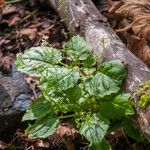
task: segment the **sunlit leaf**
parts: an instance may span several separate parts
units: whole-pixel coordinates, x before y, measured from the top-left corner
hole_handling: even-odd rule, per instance
[[[47,69],[43,71],[42,75],[44,78],[47,83],[48,81],[48,86],[49,86],[56,89],[56,90],[63,91],[61,90],[66,90],[72,87],[76,84],[77,84],[79,77],[79,73],[71,69],[65,68],[47,68]]]
[[[48,114],[47,115],[36,121],[33,125],[29,126],[27,130],[25,131],[29,134],[29,138],[45,138],[53,134],[58,126],[59,122],[59,119],[55,116]]]
[[[102,98],[109,95],[113,93],[117,93],[120,89],[116,83],[109,77],[101,73],[97,73],[94,77],[86,81],[86,83],[85,87],[87,92],[89,92],[90,95],[96,96]]]
[[[42,47],[33,47],[26,51],[25,52],[23,55],[19,55],[17,60],[16,63],[19,69],[24,72],[27,73],[31,74],[33,73],[37,74],[41,72],[42,69],[43,71],[43,67],[45,68],[46,66],[55,65],[60,63],[62,59],[61,52],[57,49],[50,47],[46,47],[40,46]]]
[[[134,114],[134,109],[133,111],[132,105],[129,99],[130,98],[130,94],[122,93],[124,94],[121,94],[115,97],[112,101],[108,101],[108,102],[106,101],[101,103],[100,106],[100,113],[107,118],[114,119],[118,119],[125,116],[132,115]]]
[[[92,118],[90,118],[85,122],[83,124],[80,129],[80,133],[85,136],[87,140],[91,142],[91,144],[95,144],[93,145],[99,144],[103,140],[105,135],[106,135],[108,127],[109,127],[109,122],[101,116],[96,115],[98,114],[93,114]]]
[[[68,51],[66,51],[69,58],[74,61],[79,62],[77,61],[82,61],[82,63],[86,66],[92,66],[96,64],[96,58],[91,52],[91,48],[89,44],[81,37],[78,35],[79,36],[75,36],[71,38],[72,39],[68,41],[64,46],[64,48]]]
[[[38,99],[32,102],[32,104],[26,112],[25,115],[24,115],[22,120],[24,121],[27,120],[33,120],[38,119],[46,115],[46,114],[51,112],[52,110],[51,111],[51,106],[50,102],[45,100],[44,97],[39,97]]]
[[[123,63],[122,64],[121,60],[113,60],[105,62],[99,66],[98,71],[99,71],[104,74],[108,76],[112,79],[117,83],[120,85],[120,83],[121,85],[124,79],[125,79],[126,73],[125,67]]]

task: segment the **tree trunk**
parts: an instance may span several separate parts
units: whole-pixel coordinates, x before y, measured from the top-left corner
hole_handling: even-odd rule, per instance
[[[72,34],[79,34],[83,36],[84,36],[87,41],[92,47],[92,52],[97,56],[103,56],[103,60],[120,59],[125,63],[127,67],[128,73],[125,84],[125,91],[130,92],[134,95],[138,88],[140,83],[144,81],[150,80],[150,69],[140,60],[134,55],[130,52],[130,51],[122,42],[116,34],[111,28],[104,17],[102,16],[94,5],[91,0],[38,0],[42,3],[41,4],[45,3],[52,6],[57,12],[60,15],[61,19]],[[138,120],[140,127],[142,131],[150,142],[150,106],[147,107],[146,110],[141,110],[138,105],[137,98],[134,99],[134,104],[136,111],[138,115]],[[104,52],[103,46],[100,41],[103,39],[107,39],[107,45],[108,50]],[[100,62],[102,61],[101,59]]]

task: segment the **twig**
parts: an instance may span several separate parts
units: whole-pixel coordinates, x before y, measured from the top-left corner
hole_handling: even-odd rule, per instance
[[[24,22],[26,20],[35,15],[38,11],[37,9],[35,10],[25,17],[19,22],[19,24]]]
[[[11,1],[7,1],[4,3],[8,4],[17,3],[22,1],[24,0],[9,0]]]

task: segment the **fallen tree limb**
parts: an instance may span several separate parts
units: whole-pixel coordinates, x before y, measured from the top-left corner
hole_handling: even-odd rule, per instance
[[[104,57],[102,58],[105,60],[116,59],[120,59],[126,64],[128,71],[127,80],[126,78],[125,86],[125,90],[132,93],[134,95],[138,88],[140,83],[144,81],[150,80],[150,70],[145,64],[129,51],[129,50],[122,42],[112,29],[103,16],[99,14],[99,12],[94,5],[91,0],[48,0],[46,1],[42,0],[38,0],[42,3],[47,3],[47,4],[52,6],[58,13],[68,29],[72,34],[79,34],[85,37],[85,39],[89,42],[92,47],[92,50],[94,54],[100,58]],[[150,106],[149,106],[144,110],[140,109],[138,105],[138,101],[136,97],[134,97],[134,104],[136,111],[138,115],[138,122],[141,129],[149,141],[150,141],[150,118],[149,114],[150,110]],[[107,45],[108,51],[105,51],[100,41],[103,39],[107,39]],[[100,59],[101,63],[102,59]]]

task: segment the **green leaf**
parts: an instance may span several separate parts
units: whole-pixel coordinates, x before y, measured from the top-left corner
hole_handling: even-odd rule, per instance
[[[38,74],[37,70],[38,70],[42,69],[43,71],[43,67],[45,68],[46,66],[59,64],[60,63],[62,59],[61,52],[57,49],[50,47],[44,47],[40,46],[42,47],[33,47],[26,51],[25,52],[23,55],[19,56],[18,57],[16,63],[18,67],[19,69],[20,67],[20,71],[30,74],[36,73],[37,74]]]
[[[122,93],[124,94],[121,94],[117,96],[110,102],[111,101],[103,102],[100,104],[100,113],[107,118],[112,119],[119,119],[124,116],[132,115],[134,114],[134,110],[133,110],[131,102],[129,101],[130,95],[131,94]]]
[[[83,64],[87,66],[92,66],[96,64],[96,57],[92,54],[90,50],[91,50],[91,48],[89,44],[81,37],[78,35],[79,36],[75,36],[71,38],[72,39],[68,41],[64,46],[64,48],[67,50],[67,54],[70,59],[71,57],[71,60],[76,62],[81,61],[82,61]]]
[[[66,91],[66,95],[69,99],[71,103],[73,103],[71,102],[77,103],[80,98],[81,98],[82,94],[82,92],[79,86],[75,85],[74,87],[70,88]]]
[[[29,108],[26,112],[24,116],[23,117],[22,121],[31,120],[39,119],[40,118],[46,115],[46,114],[51,112],[52,110],[51,111],[51,106],[50,102],[46,101],[43,97],[39,97],[39,98],[32,102],[31,106]]]
[[[125,66],[124,65],[121,61],[122,60],[110,60],[112,61],[108,61],[103,63],[99,66],[98,71],[99,71],[104,74],[108,76],[112,79],[117,83],[120,85],[121,83],[122,85],[122,83],[125,78],[126,74]]]
[[[114,98],[113,103],[115,107],[116,108],[120,109],[120,113],[121,113],[121,109],[123,113],[124,111],[125,115],[133,115],[134,114],[134,110],[132,106],[132,104],[130,100],[131,95],[127,93],[123,93],[119,95]]]
[[[139,132],[133,125],[133,123],[132,118],[125,118],[123,121],[123,127],[128,136],[139,142],[143,142],[145,139],[143,135],[141,134],[143,133],[139,133]]]
[[[27,131],[25,132],[29,134],[29,138],[33,139],[34,138],[45,138],[53,134],[58,126],[59,124],[59,119],[57,117],[50,114],[47,114],[47,115],[36,121],[33,125],[29,126],[27,130],[25,130]]]
[[[73,87],[73,86],[77,84],[79,77],[79,73],[71,69],[65,68],[47,68],[42,74],[44,78],[42,78],[46,81],[44,82],[48,82],[48,86],[54,88],[57,92],[57,90],[60,91],[66,90]]]
[[[111,150],[111,147],[108,141],[104,139],[101,143],[100,149],[98,150]]]
[[[57,49],[50,47],[44,47],[40,46],[42,47],[33,47],[31,48],[22,55],[22,59],[25,64],[28,65],[41,65],[41,64],[43,65],[52,64],[52,65],[60,63],[62,59],[61,52]]]
[[[85,136],[87,140],[91,142],[91,144],[97,145],[98,144],[103,140],[105,135],[106,135],[108,127],[109,127],[109,122],[101,116],[99,116],[95,114],[94,115],[93,113],[92,118],[86,119],[87,121],[82,123],[82,126],[80,128],[80,133]]]
[[[16,62],[15,63],[18,68],[19,71],[23,72],[32,76],[37,76],[38,77],[44,68],[40,66],[34,65],[36,66],[29,66],[25,64],[24,63],[22,60],[22,56],[18,56]]]
[[[95,144],[90,145],[89,149],[92,150],[111,150],[110,144],[109,144],[107,140],[103,139],[103,141]]]
[[[116,83],[109,77],[101,73],[97,73],[94,77],[86,81],[85,86],[86,92],[87,90],[89,94],[95,96],[102,98],[104,98],[106,96],[110,95],[114,93],[117,93],[120,89]]]
[[[84,60],[82,62],[83,65],[89,67],[94,66],[96,63],[96,58],[90,51],[88,54],[88,57]]]

